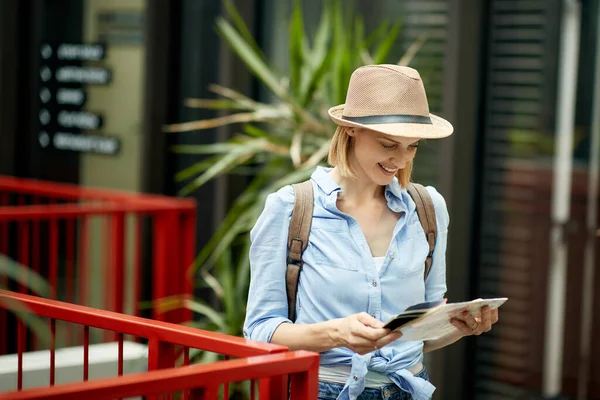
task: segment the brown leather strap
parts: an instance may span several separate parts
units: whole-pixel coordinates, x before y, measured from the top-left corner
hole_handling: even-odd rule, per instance
[[[298,284],[299,278],[303,263],[302,258],[302,254],[307,247],[312,221],[314,200],[313,195],[313,187],[310,180],[302,183],[293,185],[295,200],[289,227],[288,238],[288,251],[286,275],[286,289],[288,300],[288,318],[293,321],[295,320],[296,301]]]
[[[407,188],[409,194],[412,198],[416,205],[416,210],[427,240],[429,245],[429,252],[425,262],[424,280],[426,280],[430,271],[433,259],[432,258],[437,236],[437,225],[434,205],[430,195],[426,188],[419,184],[415,183],[410,183]]]

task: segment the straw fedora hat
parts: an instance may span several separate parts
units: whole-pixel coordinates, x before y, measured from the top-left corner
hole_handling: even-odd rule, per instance
[[[413,138],[442,138],[451,135],[454,127],[446,120],[430,113],[424,85],[418,72],[412,68],[402,66],[385,64],[383,65],[368,65],[356,69],[351,76],[345,104],[339,105],[329,109],[328,114],[336,124],[341,126],[365,128],[390,135]]]

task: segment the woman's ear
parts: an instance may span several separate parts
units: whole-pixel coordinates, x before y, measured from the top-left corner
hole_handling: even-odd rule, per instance
[[[355,137],[356,133],[356,128],[347,128],[347,132],[348,136],[353,137]]]

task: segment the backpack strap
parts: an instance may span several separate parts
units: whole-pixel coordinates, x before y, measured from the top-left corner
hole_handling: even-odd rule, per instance
[[[302,258],[302,254],[307,247],[312,221],[314,201],[312,184],[310,180],[293,185],[295,199],[288,234],[288,251],[286,275],[286,289],[288,301],[288,318],[294,322],[296,318],[295,314],[298,283],[303,264]]]
[[[432,258],[437,236],[437,226],[435,210],[433,202],[429,193],[425,187],[416,183],[410,183],[407,188],[408,193],[412,198],[416,205],[416,210],[421,224],[425,233],[426,238],[429,245],[429,252],[425,262],[425,266],[424,279],[426,280],[430,271],[433,259]]]

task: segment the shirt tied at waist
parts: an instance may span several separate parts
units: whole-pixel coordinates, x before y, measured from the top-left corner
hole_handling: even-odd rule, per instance
[[[403,390],[411,394],[414,400],[430,400],[436,387],[426,380],[416,376],[406,369],[411,366],[405,365],[401,365],[400,362],[388,362],[382,357],[374,357],[374,353],[370,353],[365,355],[354,354],[352,357],[352,366],[350,376],[337,400],[356,400],[365,388],[365,378],[369,369],[388,376],[393,382]]]

